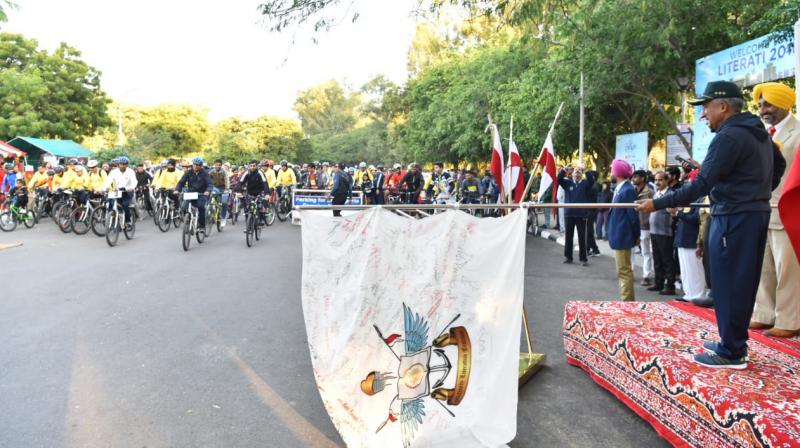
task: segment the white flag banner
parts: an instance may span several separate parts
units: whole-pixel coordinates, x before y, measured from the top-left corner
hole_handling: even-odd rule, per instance
[[[462,211],[449,211],[419,220],[405,218],[377,207],[346,218],[336,219],[302,212],[303,271],[302,282],[302,301],[312,363],[321,397],[332,420],[348,447],[500,447],[516,436],[519,352],[523,295],[526,212],[518,210],[503,218],[476,218]]]

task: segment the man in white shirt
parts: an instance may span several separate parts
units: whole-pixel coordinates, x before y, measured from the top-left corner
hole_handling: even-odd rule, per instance
[[[124,191],[120,200],[124,211],[126,224],[130,222],[130,207],[132,203],[134,191],[137,185],[137,180],[134,171],[128,168],[129,164],[129,159],[122,155],[117,161],[118,167],[112,170],[107,177],[103,188],[106,192],[111,188]]]

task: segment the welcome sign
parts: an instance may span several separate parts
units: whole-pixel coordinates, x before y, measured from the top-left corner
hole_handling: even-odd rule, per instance
[[[733,82],[743,87],[795,76],[794,45],[793,35],[783,39],[773,33],[707,56],[696,61],[695,93],[700,96],[709,82],[722,80]],[[700,162],[704,159],[713,136],[707,125],[699,119],[702,113],[702,106],[697,106],[695,111],[694,134],[692,144],[694,158]]]

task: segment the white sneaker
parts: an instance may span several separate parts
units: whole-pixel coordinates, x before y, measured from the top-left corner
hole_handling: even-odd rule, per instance
[[[224,228],[226,225],[226,220],[222,220],[221,223],[221,228]]]

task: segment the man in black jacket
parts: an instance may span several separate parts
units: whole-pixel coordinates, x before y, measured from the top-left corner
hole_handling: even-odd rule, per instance
[[[401,181],[400,184],[401,190],[403,185],[407,187],[408,194],[406,198],[406,203],[410,204],[414,204],[418,203],[419,195],[424,185],[425,181],[420,169],[419,165],[415,163]]]
[[[564,213],[566,230],[565,235],[565,258],[564,263],[569,264],[573,263],[573,243],[574,233],[577,227],[579,246],[579,259],[583,267],[588,265],[587,253],[586,230],[588,215],[588,209],[566,209]],[[572,178],[568,178],[565,170],[561,170],[558,176],[559,186],[564,189],[565,197],[565,203],[586,203],[595,202],[597,198],[590,198],[597,193],[591,189],[595,182],[595,178],[592,172],[587,172],[584,179],[584,166],[578,166],[573,170]]]
[[[731,82],[717,81],[708,84],[703,95],[690,103],[703,105],[703,115],[715,135],[695,181],[656,200],[639,201],[638,211],[649,212],[666,208],[682,207],[710,193],[712,206],[708,246],[714,299],[720,342],[707,341],[702,345],[706,352],[693,356],[696,363],[712,368],[743,369],[747,367],[747,350],[748,328],[754,306],[765,248],[770,212],[771,193],[778,185],[785,169],[786,162],[759,119],[749,112],[742,112],[744,101],[739,88]]]
[[[206,220],[205,206],[213,186],[212,181],[208,173],[203,167],[204,163],[203,159],[199,157],[195,157],[192,161],[192,168],[186,171],[176,186],[176,191],[180,192],[186,185],[188,192],[195,192],[199,193],[198,198],[195,202],[198,210],[198,232],[204,232]],[[181,207],[182,211],[187,212],[190,201],[184,201]]]

